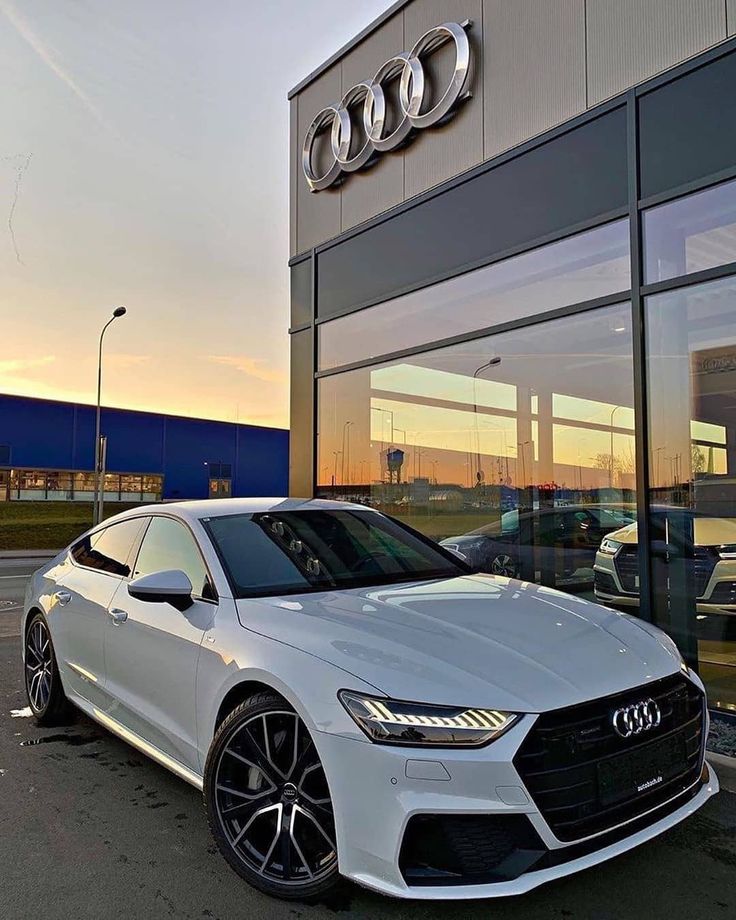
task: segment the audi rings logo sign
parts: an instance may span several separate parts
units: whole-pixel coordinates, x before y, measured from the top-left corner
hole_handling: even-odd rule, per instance
[[[310,190],[314,192],[328,188],[342,176],[359,170],[378,154],[393,150],[406,143],[414,132],[434,125],[446,118],[458,104],[471,96],[467,88],[471,74],[471,49],[467,34],[472,22],[468,20],[460,24],[449,22],[433,28],[420,37],[409,52],[401,52],[384,63],[370,81],[358,83],[349,89],[338,104],[325,107],[313,119],[305,135],[302,151],[302,168]],[[423,61],[441,46],[451,41],[455,44],[455,66],[448,84],[439,98],[430,100],[430,82],[425,76]],[[329,166],[320,174],[316,174],[313,163],[315,143],[318,135],[329,134]],[[388,131],[385,88],[391,81],[398,81],[398,123]],[[357,151],[351,114],[362,107],[362,142]]]
[[[661,712],[657,703],[651,699],[647,699],[628,706],[617,709],[613,714],[611,719],[614,730],[621,738],[626,738],[643,733],[657,727],[661,722]]]

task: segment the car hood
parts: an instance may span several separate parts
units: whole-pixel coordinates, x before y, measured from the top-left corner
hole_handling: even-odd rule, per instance
[[[238,611],[242,626],[310,653],[367,682],[392,698],[452,705],[496,708],[524,712],[541,712],[617,692],[673,673],[679,668],[680,658],[669,638],[629,616],[545,587],[493,576],[471,575],[446,580],[263,599],[238,600]]]
[[[720,518],[694,517],[693,522],[693,528],[694,544],[698,546],[713,546],[725,544],[736,544],[736,518]],[[629,545],[638,544],[638,532],[636,522],[608,534],[610,538],[622,543]]]

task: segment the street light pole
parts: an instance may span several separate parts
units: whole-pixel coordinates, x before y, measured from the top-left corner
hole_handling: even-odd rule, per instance
[[[112,316],[104,326],[101,332],[99,340],[98,359],[97,388],[96,422],[95,435],[95,465],[94,486],[93,525],[99,524],[102,516],[103,502],[101,492],[101,467],[102,463],[101,440],[101,391],[103,338],[108,327],[118,318],[126,314],[125,306],[118,306],[113,312]]]
[[[497,365],[501,363],[501,357],[495,356],[485,362],[476,369],[473,374],[473,411],[475,423],[476,445],[477,473],[477,483],[480,488],[484,478],[481,466],[480,437],[478,418],[477,392],[476,388],[478,376],[480,372],[486,369]]]

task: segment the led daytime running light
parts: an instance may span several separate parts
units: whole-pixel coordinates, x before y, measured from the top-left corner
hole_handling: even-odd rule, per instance
[[[347,691],[341,691],[339,698],[353,719],[370,739],[376,743],[444,747],[461,746],[478,747],[488,744],[514,724],[518,715],[497,710],[460,707],[397,701],[384,698],[371,697]]]

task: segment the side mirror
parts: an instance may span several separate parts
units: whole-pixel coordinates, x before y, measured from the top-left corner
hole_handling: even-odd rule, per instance
[[[169,603],[178,610],[184,611],[193,605],[192,594],[192,584],[187,575],[181,570],[167,570],[138,577],[128,584],[128,592],[130,596],[145,602],[158,603]]]
[[[463,562],[468,563],[468,557],[459,550],[449,547],[445,547],[446,550],[458,558]]]

